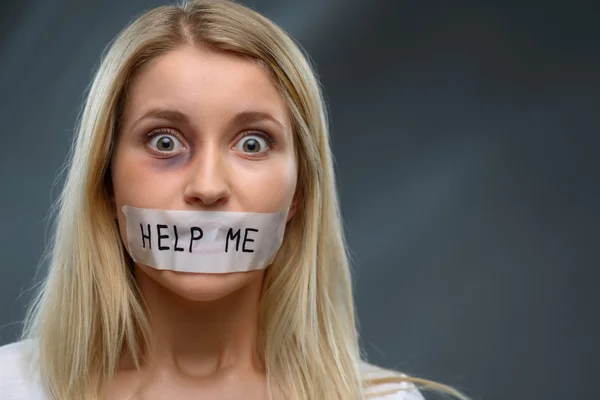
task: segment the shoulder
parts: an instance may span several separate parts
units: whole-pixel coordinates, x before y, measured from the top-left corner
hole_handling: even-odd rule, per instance
[[[425,400],[423,396],[406,375],[396,371],[386,369],[363,361],[360,366],[362,376],[365,382],[365,391],[366,399],[377,400]]]
[[[32,340],[26,340],[0,346],[0,398],[4,400],[10,400],[41,399],[37,376],[36,355],[36,342]]]

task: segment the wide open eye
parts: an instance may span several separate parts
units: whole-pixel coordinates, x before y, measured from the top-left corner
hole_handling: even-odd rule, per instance
[[[271,144],[275,142],[269,135],[261,132],[250,132],[238,141],[235,147],[237,150],[250,155],[261,154],[266,152],[271,149]]]
[[[162,156],[170,156],[175,155],[180,153],[185,147],[176,135],[168,131],[160,130],[155,132],[154,132],[149,135],[147,145],[152,152],[157,155]]]

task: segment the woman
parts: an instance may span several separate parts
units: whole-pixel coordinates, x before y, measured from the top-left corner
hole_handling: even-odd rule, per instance
[[[342,232],[323,100],[311,66],[292,40],[269,20],[234,2],[201,0],[148,11],[123,31],[109,49],[93,81],[79,127],[66,184],[60,202],[49,275],[29,315],[22,341],[0,349],[0,398],[5,399],[311,399],[343,400],[367,398],[422,399],[414,383],[460,395],[448,387],[377,368],[360,360],[348,263]],[[236,218],[273,225],[272,248],[261,260],[253,250],[243,249],[253,266],[239,267],[247,258],[217,257],[208,250],[188,262],[178,257],[191,256],[194,240],[200,242],[200,227],[191,227],[190,235],[169,237],[170,223],[145,230],[144,211],[185,224],[195,217],[204,224],[209,217],[229,221]],[[157,251],[156,238],[159,250],[167,250],[168,258],[142,258]],[[131,239],[141,227],[141,246]]]

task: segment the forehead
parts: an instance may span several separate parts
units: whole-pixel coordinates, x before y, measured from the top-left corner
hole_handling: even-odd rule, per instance
[[[270,74],[262,64],[254,60],[226,52],[216,51],[200,47],[183,46],[166,53],[151,62],[142,69],[130,85],[125,106],[125,114],[132,118],[148,109],[164,107],[178,109],[184,113],[205,117],[225,116],[247,110],[269,113],[283,122],[288,123],[287,107],[285,101],[271,80]]]

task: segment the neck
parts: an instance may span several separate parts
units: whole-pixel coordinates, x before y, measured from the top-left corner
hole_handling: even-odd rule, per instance
[[[136,267],[136,277],[146,308],[153,335],[153,343],[146,358],[150,368],[167,369],[187,377],[212,377],[236,370],[260,372],[262,368],[255,350],[258,327],[259,302],[263,276],[262,272],[248,284],[227,296],[212,301],[195,301],[184,298],[163,286]],[[205,276],[207,280],[224,278]]]

